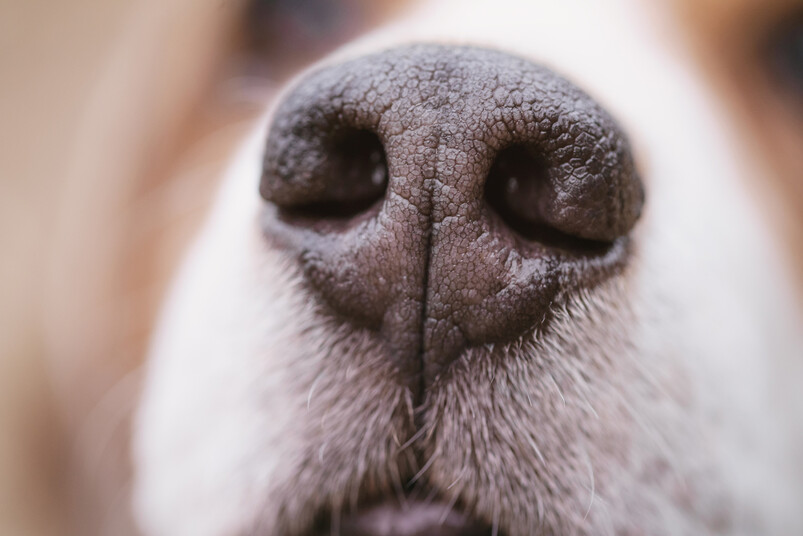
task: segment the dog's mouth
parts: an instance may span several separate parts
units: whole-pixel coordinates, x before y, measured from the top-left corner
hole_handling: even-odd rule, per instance
[[[331,515],[319,522],[312,534],[316,536],[327,536],[331,535],[348,536],[473,536],[502,535],[491,526],[472,517],[454,506],[444,502],[414,499],[401,502],[395,498],[368,504],[358,509],[353,513],[345,514],[339,519],[333,520]]]

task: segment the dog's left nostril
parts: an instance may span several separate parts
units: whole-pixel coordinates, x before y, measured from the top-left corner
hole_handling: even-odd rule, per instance
[[[495,211],[508,227],[525,239],[550,247],[591,254],[604,250],[608,243],[595,240],[590,240],[560,230],[549,223],[543,203],[548,198],[545,194],[548,187],[549,165],[545,158],[535,150],[519,145],[503,149],[496,157],[485,182],[485,198],[491,209]]]
[[[538,149],[521,145],[514,145],[499,152],[495,158],[485,182],[485,198],[490,208],[499,215],[508,227],[525,239],[549,247],[581,254],[595,255],[604,253],[617,235],[605,236],[597,225],[589,225],[588,232],[596,238],[588,238],[583,230],[575,225],[568,229],[549,215],[553,212],[549,204],[554,203],[554,197],[550,192],[550,174],[554,174],[547,157],[541,154]],[[576,224],[577,219],[573,219],[571,223]]]

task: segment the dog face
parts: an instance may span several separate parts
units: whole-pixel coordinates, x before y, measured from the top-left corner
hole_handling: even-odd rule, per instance
[[[135,513],[146,534],[565,534],[795,533],[800,529],[800,468],[794,461],[794,399],[782,399],[784,371],[801,347],[793,285],[771,227],[749,193],[764,169],[731,134],[736,127],[670,26],[658,14],[626,0],[598,7],[576,2],[532,4],[444,2],[426,6],[333,54],[294,80],[273,101],[263,121],[234,158],[208,221],[174,282],[152,346],[135,432]]]

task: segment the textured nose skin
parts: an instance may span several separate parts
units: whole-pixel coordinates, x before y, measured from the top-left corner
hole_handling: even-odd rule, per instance
[[[277,244],[297,255],[306,280],[332,315],[379,333],[405,381],[432,383],[466,347],[507,342],[546,325],[550,312],[580,291],[595,286],[621,269],[629,252],[627,235],[640,215],[644,194],[625,138],[613,120],[588,96],[553,72],[511,55],[477,48],[418,45],[391,50],[314,72],[299,82],[277,107],[267,142],[260,193],[279,210],[267,212],[264,228]]]

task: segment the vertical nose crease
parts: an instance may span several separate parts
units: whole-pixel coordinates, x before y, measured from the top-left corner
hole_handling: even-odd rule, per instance
[[[417,132],[411,138],[424,141],[418,146],[426,149],[421,154],[422,158],[414,161],[413,167],[420,172],[421,194],[414,204],[425,219],[425,226],[422,230],[423,254],[420,286],[422,290],[419,313],[418,340],[416,355],[417,367],[411,374],[421,393],[440,372],[451,356],[432,356],[437,346],[430,333],[433,322],[446,322],[451,315],[448,307],[440,307],[433,316],[431,296],[439,294],[438,283],[431,278],[434,236],[442,222],[450,217],[459,217],[454,208],[468,203],[481,201],[482,175],[471,176],[465,169],[488,168],[487,163],[475,162],[462,145],[460,127],[467,128],[469,132],[478,125],[466,124],[465,119],[453,107],[454,102],[461,103],[459,97],[466,81],[459,73],[444,69],[439,77],[441,83],[434,94],[409,109],[400,120],[409,124],[419,124],[422,132]],[[449,347],[462,347],[469,341],[458,324],[452,323],[444,336],[452,338]],[[409,176],[391,174],[389,188],[391,192]],[[403,141],[398,146],[408,148],[417,144]],[[385,338],[393,336],[386,332]]]
[[[416,334],[413,349],[407,345],[394,344],[399,332],[409,330],[409,326],[399,327],[394,304],[389,304],[382,327],[383,338],[391,343],[390,351],[397,354],[394,360],[400,364],[398,368],[405,371],[405,381],[417,393],[422,393],[425,388],[423,374],[425,356],[424,335],[427,301],[429,270],[431,260],[432,214],[434,189],[433,184],[437,177],[436,153],[440,144],[440,134],[437,108],[420,106],[410,109],[401,120],[419,126],[414,130],[407,129],[388,140],[389,145],[394,148],[388,151],[390,174],[387,195],[394,195],[405,200],[417,213],[417,225],[414,221],[411,226],[418,228],[421,245],[420,274],[415,288],[420,290],[417,301],[416,321],[412,327]],[[381,211],[388,213],[392,211],[386,204]],[[412,155],[408,152],[411,146],[418,148]],[[416,109],[425,111],[416,115]],[[404,164],[398,166],[398,159]]]
[[[423,217],[421,232],[422,250],[420,284],[421,293],[418,312],[417,343],[414,359],[416,363],[415,368],[409,370],[410,383],[416,385],[419,393],[425,390],[429,376],[426,372],[431,357],[427,333],[428,326],[430,295],[432,288],[431,276],[433,232],[438,223],[435,218],[440,202],[437,191],[443,189],[443,153],[447,146],[444,142],[445,133],[450,132],[447,121],[450,115],[448,99],[444,94],[449,92],[451,86],[443,84],[438,93],[410,108],[400,120],[421,126],[413,133],[406,131],[388,142],[400,148],[420,147],[421,151],[414,154],[412,168],[418,176],[416,187],[420,187],[420,191],[411,196],[411,203]],[[391,173],[388,188],[392,194],[410,182],[410,168],[406,168],[407,173]],[[394,336],[395,322],[391,321],[383,324],[384,337],[390,341]],[[396,152],[389,151],[392,156],[388,166],[394,167]],[[398,360],[410,360],[411,356],[399,355]],[[442,77],[443,82],[452,81],[451,77]],[[405,136],[415,141],[404,140]]]

